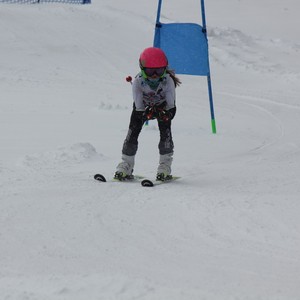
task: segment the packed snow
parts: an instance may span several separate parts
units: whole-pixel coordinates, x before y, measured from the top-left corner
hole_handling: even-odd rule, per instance
[[[173,174],[181,176],[181,180],[151,188],[144,188],[138,183],[95,182],[92,175],[99,172],[111,179],[119,161],[132,107],[131,87],[124,77],[138,73],[138,58],[141,51],[152,44],[157,2],[144,0],[124,1],[94,0],[91,5],[44,4],[32,5],[0,4],[0,222],[0,300],[134,300],[198,300],[202,299],[269,300],[300,299],[300,136],[298,132],[300,116],[300,83],[299,0],[250,0],[206,1],[206,11],[217,134],[211,132],[206,77],[179,75],[183,83],[177,90],[177,114],[172,126],[175,146]],[[135,170],[136,174],[154,178],[157,166],[159,133],[155,120],[141,132]],[[164,0],[161,16],[164,22],[201,22],[199,0]]]

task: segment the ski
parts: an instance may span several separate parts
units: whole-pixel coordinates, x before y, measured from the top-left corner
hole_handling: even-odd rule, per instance
[[[142,180],[146,177],[139,175],[133,175],[129,177],[125,178],[121,180],[114,178],[107,180],[105,176],[101,174],[95,174],[94,177],[95,180],[102,182],[137,182]]]
[[[144,187],[152,187],[163,184],[169,183],[176,180],[180,179],[181,177],[176,176],[172,176],[170,179],[162,180],[156,180],[144,179],[141,181],[141,185]]]
[[[125,178],[121,180],[114,178],[109,179],[107,180],[105,176],[101,174],[95,174],[94,177],[95,180],[101,182],[140,182],[143,187],[152,187],[167,183],[180,179],[182,177],[176,176],[171,176],[173,177],[165,180],[152,180],[148,179],[143,176],[139,175],[133,175],[127,178]]]

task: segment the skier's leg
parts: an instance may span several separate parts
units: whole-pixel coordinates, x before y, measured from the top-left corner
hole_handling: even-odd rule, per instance
[[[138,147],[138,137],[141,131],[144,122],[143,117],[143,112],[139,112],[134,109],[131,116],[129,127],[127,135],[123,144],[122,153],[122,161],[118,164],[116,174],[115,176],[124,177],[132,175],[135,159],[135,155],[137,151]]]
[[[130,156],[135,155],[137,151],[138,147],[138,138],[144,123],[143,112],[139,111],[133,110],[130,120],[130,122],[128,132],[123,145],[122,154],[124,154]]]
[[[171,120],[167,122],[158,122],[160,133],[159,151],[160,155],[159,164],[157,170],[157,178],[162,180],[171,174],[171,167],[173,159],[173,152],[174,146],[172,137],[171,126]]]

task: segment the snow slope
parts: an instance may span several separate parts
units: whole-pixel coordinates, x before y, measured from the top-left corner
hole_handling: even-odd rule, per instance
[[[111,178],[120,157],[121,147],[126,134],[132,103],[130,85],[123,79],[138,72],[137,58],[142,49],[152,44],[157,1],[113,1],[103,0],[86,7],[56,4],[34,5],[0,5],[0,137],[0,299],[26,300],[137,299],[154,300],[245,299],[300,299],[300,201],[300,138],[298,133],[300,113],[300,82],[299,3],[294,0],[249,0],[207,1],[206,5],[217,128],[217,135],[211,134],[206,79],[192,76],[180,76],[184,84],[177,91],[177,115],[173,125],[175,147],[174,174],[182,176],[181,180],[152,189],[145,189],[136,184],[110,183],[102,184],[93,181],[93,174],[100,172]],[[158,130],[154,121],[142,131],[135,172],[150,177],[154,177],[158,159]],[[165,1],[162,13],[165,21],[183,21],[196,22],[199,18],[199,2],[192,0]]]

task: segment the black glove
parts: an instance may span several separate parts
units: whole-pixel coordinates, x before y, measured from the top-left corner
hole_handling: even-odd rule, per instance
[[[152,105],[154,106],[147,106],[145,109],[143,116],[146,120],[149,120],[158,119],[158,121],[164,122],[168,122],[174,118],[176,111],[176,107],[173,108],[168,110],[165,109],[165,104],[163,107],[162,105],[158,106]]]
[[[171,110],[167,110],[163,109],[159,111],[157,119],[160,121],[165,122],[167,122],[171,120],[173,116],[171,112],[169,111]]]
[[[156,106],[149,106],[151,105],[147,106],[146,107],[143,115],[146,120],[152,120],[156,118],[157,118],[157,113]]]

